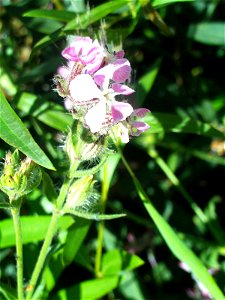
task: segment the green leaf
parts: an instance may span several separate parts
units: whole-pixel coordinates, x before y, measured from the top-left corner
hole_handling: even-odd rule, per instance
[[[10,204],[8,202],[4,202],[0,201],[0,208],[9,209],[10,209]]]
[[[224,134],[215,128],[210,125],[211,124],[201,122],[201,121],[194,120],[188,117],[184,118],[174,114],[162,113],[151,113],[145,119],[150,126],[152,128],[145,133],[147,135],[153,133],[169,132],[184,133],[190,133],[202,135],[212,137],[224,138]]]
[[[12,146],[16,148],[32,159],[33,161],[42,166],[49,169],[55,170],[55,169],[51,162],[43,151],[34,140],[29,132],[15,112],[11,107],[7,101],[4,95],[0,89],[0,105],[1,109],[0,118],[0,137],[7,143]]]
[[[42,189],[43,193],[47,198],[50,202],[55,203],[57,198],[57,193],[55,189],[54,185],[51,178],[46,172],[42,172]]]
[[[63,33],[61,29],[59,29],[49,35],[45,36],[36,43],[33,48],[31,54],[31,59],[37,51],[51,44],[64,37],[65,36],[64,31]]]
[[[61,249],[55,253],[52,254],[49,261],[45,268],[43,273],[43,277],[45,284],[45,288],[50,292],[54,287],[61,274],[65,267],[62,257],[63,253],[63,249]]]
[[[198,23],[190,26],[188,33],[188,37],[198,42],[209,45],[220,46],[225,46],[225,23],[223,22],[201,22],[203,23]]]
[[[21,216],[21,221],[23,240],[24,244],[32,242],[37,242],[42,240],[45,238],[46,234],[51,218],[50,216]],[[0,248],[10,247],[15,245],[15,237],[13,223],[12,219],[6,219],[0,222]],[[65,216],[60,219],[59,224],[59,228],[66,230],[70,225],[74,223],[73,218],[69,216]]]
[[[66,32],[69,31],[77,29],[83,29],[90,25],[91,24],[103,18],[109,14],[119,9],[130,2],[130,0],[115,0],[103,4],[96,7],[73,20],[68,23],[63,30]]]
[[[162,59],[157,59],[154,64],[149,67],[150,71],[149,71],[140,78],[138,82],[137,93],[138,104],[141,106],[143,103],[147,95],[151,89],[153,85],[160,68]]]
[[[17,299],[16,295],[16,291],[12,288],[8,286],[4,285],[6,284],[1,283],[0,286],[0,299],[3,300],[15,300]]]
[[[26,82],[30,82],[36,80],[39,78],[56,70],[60,62],[61,61],[59,56],[58,55],[54,55],[54,56],[40,64],[39,64],[35,67],[21,75],[19,79],[19,81],[23,83]]]
[[[137,274],[134,273],[136,272],[127,272],[125,276],[124,275],[122,279],[120,282],[119,287],[118,287],[123,296],[123,299],[130,299],[147,300],[145,299],[151,300],[155,300],[152,298],[146,297],[145,293],[144,295],[144,290],[143,286],[139,283],[139,280]]]
[[[137,256],[129,253],[125,251],[121,251],[116,249],[106,253],[103,257],[102,264],[102,272],[104,276],[113,276],[117,275],[119,276],[121,271],[129,271],[134,269],[144,264],[143,260]]]
[[[67,237],[64,248],[63,255],[63,260],[65,264],[65,265],[69,265],[74,259],[78,251],[86,236],[88,232],[92,222],[91,221],[80,218],[76,218],[76,222],[69,228]]]
[[[193,2],[197,0],[154,0],[152,4],[154,8],[155,7],[159,7],[168,5],[181,2]]]
[[[103,183],[104,181],[104,187],[107,191],[107,194],[111,183],[113,176],[118,165],[120,159],[120,155],[117,153],[116,153],[109,155],[109,156],[103,167],[103,168],[100,169],[100,178]]]
[[[119,218],[126,216],[126,214],[111,214],[109,215],[105,214],[91,213],[87,213],[83,211],[79,211],[71,209],[67,209],[62,212],[66,213],[71,214],[85,219],[98,221],[103,220],[109,220]]]
[[[63,107],[55,103],[51,103],[47,100],[38,98],[35,94],[23,92],[20,96],[17,102],[17,108],[21,110],[25,115],[30,115],[34,117],[45,124],[51,127],[60,131],[67,131],[68,127],[72,126],[73,119],[71,115],[67,113]]]
[[[67,300],[71,299],[88,300],[95,300],[100,298],[107,294],[114,289],[115,289],[118,283],[118,279],[120,279],[116,276],[111,276],[113,277],[108,277],[100,279],[96,279],[84,281],[78,284],[77,284],[70,288],[61,290],[54,296],[50,299],[55,300]]]
[[[31,17],[38,18],[51,19],[59,21],[68,22],[74,19],[76,15],[74,12],[60,10],[50,10],[38,9],[34,9],[36,10],[31,10],[24,13],[23,16],[24,17]]]
[[[225,300],[225,298],[222,292],[216,283],[213,278],[197,256],[191,251],[179,237],[169,224],[158,212],[153,205],[151,201],[143,189],[140,183],[131,170],[128,164],[121,153],[121,157],[126,167],[132,178],[139,196],[148,213],[161,234],[164,240],[171,251],[179,260],[187,264],[196,279],[200,281],[208,290],[214,299]]]

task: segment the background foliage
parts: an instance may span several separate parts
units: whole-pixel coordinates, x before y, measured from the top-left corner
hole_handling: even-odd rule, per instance
[[[134,69],[132,83],[137,92],[132,100],[135,107],[148,107],[153,112],[147,120],[152,128],[141,137],[133,140],[123,149],[123,153],[135,175],[141,183],[132,180],[118,154],[113,155],[107,165],[108,171],[99,175],[99,181],[103,181],[102,193],[106,192],[106,213],[126,213],[127,217],[103,223],[80,219],[76,221],[69,215],[61,219],[60,230],[51,249],[51,257],[43,275],[43,299],[73,299],[74,295],[80,299],[204,299],[192,275],[180,268],[179,261],[184,258],[193,263],[191,269],[194,273],[194,264],[201,269],[193,256],[181,247],[185,244],[195,253],[206,268],[210,269],[220,289],[225,293],[224,183],[224,157],[225,99],[223,71],[225,67],[224,21],[225,17],[224,2],[217,0],[178,1],[174,0],[138,1],[119,0],[111,1],[72,1],[25,0],[17,1],[3,0],[1,9],[1,40],[0,65],[1,107],[1,137],[0,154],[2,159],[11,146],[17,147],[44,167],[43,183],[27,197],[22,209],[25,250],[25,284],[29,278],[48,225],[51,208],[62,181],[62,175],[66,168],[66,159],[60,148],[65,133],[72,120],[64,108],[62,101],[53,90],[53,76],[64,62],[60,54],[66,43],[66,36],[70,34],[91,35],[99,34],[101,27],[106,33],[108,42],[112,42],[119,47],[121,43]],[[16,272],[14,258],[14,247],[15,243],[10,216],[6,209],[0,212],[0,248],[1,275],[0,298],[13,299]],[[100,229],[104,229],[104,245],[100,276],[95,279],[96,263],[96,249],[99,244]],[[223,299],[210,279],[206,278],[203,269],[203,275],[215,299]],[[149,197],[160,215],[155,214],[152,207],[143,207],[140,197]],[[164,227],[169,223],[175,231],[171,233],[170,228]],[[0,192],[0,200],[5,201],[5,195]],[[182,245],[177,241],[179,235]],[[6,104],[5,97],[11,105]]]

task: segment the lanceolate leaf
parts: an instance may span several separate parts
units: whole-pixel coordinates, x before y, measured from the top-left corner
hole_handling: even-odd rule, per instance
[[[33,138],[21,120],[15,112],[11,107],[4,96],[0,89],[0,109],[1,107],[0,116],[0,138],[10,145],[16,148],[32,159],[33,161],[42,166],[49,169],[55,170],[54,166],[43,151],[34,140]]]
[[[75,18],[75,14],[74,12],[66,11],[49,10],[39,9],[34,9],[36,10],[31,10],[24,13],[23,16],[24,17],[30,17],[48,19],[52,19],[54,20],[68,22],[74,19]]]
[[[87,12],[78,18],[75,19],[69,22],[64,29],[64,31],[69,31],[80,28],[85,28],[89,25],[103,18],[109,14],[113,12],[122,7],[130,2],[130,0],[115,0],[103,4],[98,6]]]
[[[99,221],[102,220],[109,220],[119,218],[126,216],[126,214],[109,214],[111,215],[103,214],[87,213],[82,211],[78,211],[70,209],[71,210],[64,210],[64,213],[72,214],[73,215],[86,219]]]
[[[196,120],[194,120],[188,117],[183,118],[179,116],[174,114],[164,113],[152,113],[145,119],[149,124],[151,127],[151,129],[145,133],[147,134],[165,132],[170,132],[168,131],[179,133],[190,133],[197,134],[205,136],[213,137],[224,138],[224,134],[209,124]]]
[[[157,7],[164,6],[171,4],[175,4],[181,2],[193,2],[197,0],[154,0],[152,5],[157,8]]]
[[[164,240],[171,251],[178,259],[180,261],[186,263],[197,280],[199,280],[208,290],[214,299],[225,300],[225,297],[213,278],[197,256],[192,252],[178,236],[172,228],[166,221],[159,213],[153,205],[151,201],[143,189],[140,183],[131,170],[122,154],[121,155],[124,163],[133,180],[140,198],[147,211],[150,216],[164,239]]]

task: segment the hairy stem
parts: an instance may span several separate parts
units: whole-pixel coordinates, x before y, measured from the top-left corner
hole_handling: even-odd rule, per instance
[[[95,259],[95,276],[98,277],[96,278],[101,277],[101,271],[100,273],[102,254],[103,243],[104,227],[104,221],[101,221],[99,224],[98,230],[97,247]],[[102,208],[101,212],[104,213],[108,194],[108,190],[109,188],[107,182],[107,164],[105,164],[103,170],[102,192],[101,201]]]
[[[69,187],[71,182],[67,177],[60,191],[60,193],[57,200],[56,208],[53,213],[51,221],[43,244],[36,264],[33,272],[28,286],[27,287],[27,294],[26,299],[28,300],[32,299],[32,296],[38,280],[43,268],[52,240],[58,228],[58,222],[61,216],[60,210],[62,209],[67,193]]]
[[[22,234],[20,218],[20,208],[18,207],[13,207],[11,210],[12,215],[13,219],[15,233],[16,241],[16,251],[17,271],[17,295],[19,300],[23,300],[24,299],[23,290],[23,253]]]

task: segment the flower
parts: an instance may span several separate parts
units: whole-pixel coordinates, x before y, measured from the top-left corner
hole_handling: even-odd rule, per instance
[[[91,133],[99,136],[110,134],[111,130],[119,136],[123,142],[128,143],[130,136],[137,136],[148,129],[149,125],[139,119],[144,117],[149,110],[144,108],[134,110],[132,106],[128,103],[126,99],[120,100],[135,92],[134,90],[127,85],[130,79],[132,70],[129,61],[124,56],[124,51],[122,50],[116,52],[110,53],[107,47],[100,44],[97,40],[93,40],[89,37],[78,37],[74,38],[71,44],[62,51],[62,56],[68,60],[67,65],[58,69],[58,74],[55,78],[58,92],[61,96],[65,98],[65,107],[72,111],[74,117],[82,122],[85,128],[89,128]]]
[[[114,136],[116,130],[116,135],[120,138],[123,143],[128,143],[130,138],[128,137],[133,136],[138,136],[143,132],[149,129],[150,127],[147,123],[140,121],[138,121],[138,118],[142,118],[145,117],[148,112],[151,112],[148,109],[144,108],[138,108],[140,109],[135,109],[125,121],[119,123],[114,132]]]
[[[96,40],[93,41],[90,37],[76,37],[71,44],[62,51],[62,56],[68,60],[70,61],[79,62],[83,65],[85,70],[88,74],[92,74],[99,69],[103,61],[104,57],[104,48],[100,45],[98,41]]]
[[[128,94],[134,91],[128,87],[124,85],[116,84],[112,84],[111,87],[107,87],[105,83],[109,83],[109,79],[103,81],[101,87],[98,87],[93,78],[88,74],[80,74],[72,80],[69,86],[70,94],[73,100],[76,105],[93,105],[87,112],[84,118],[86,124],[90,129],[93,134],[102,130],[103,124],[109,127],[116,124],[120,121],[124,120],[132,113],[133,109],[131,105],[127,103],[115,101],[115,96],[117,95]]]

